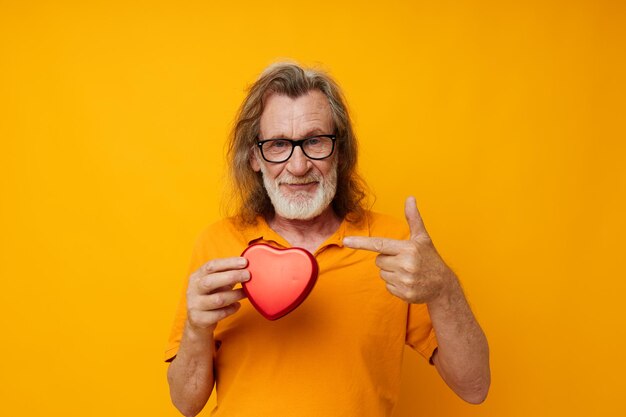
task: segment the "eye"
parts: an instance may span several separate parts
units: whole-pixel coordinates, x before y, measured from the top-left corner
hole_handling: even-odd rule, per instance
[[[280,140],[274,140],[268,143],[269,144],[271,149],[276,149],[276,150],[290,147],[290,142],[287,140],[282,140],[278,139]]]
[[[322,140],[322,138],[316,137],[312,137],[314,138],[309,138],[307,141],[307,145],[310,146],[314,146],[312,147],[318,146],[321,144]]]

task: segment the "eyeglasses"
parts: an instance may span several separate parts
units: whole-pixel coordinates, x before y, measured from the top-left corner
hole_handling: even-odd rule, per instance
[[[287,161],[292,155],[295,147],[300,146],[305,156],[313,160],[321,160],[329,157],[333,154],[336,139],[336,135],[317,135],[299,140],[281,139],[276,139],[262,140],[257,142],[257,146],[259,146],[263,159],[271,163],[281,163]]]

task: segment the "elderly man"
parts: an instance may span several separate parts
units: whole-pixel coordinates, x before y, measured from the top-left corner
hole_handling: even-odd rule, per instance
[[[364,185],[356,172],[357,143],[339,87],[325,74],[288,63],[269,67],[250,89],[242,105],[231,136],[229,159],[236,201],[234,215],[207,228],[199,237],[193,254],[186,294],[181,300],[166,353],[171,398],[175,406],[187,417],[201,412],[216,383],[217,403],[213,416],[390,416],[397,400],[403,347],[406,343],[430,361],[453,391],[471,404],[484,401],[490,384],[489,356],[486,338],[468,306],[457,277],[439,256],[425,228],[413,198],[406,199],[405,222],[366,210]],[[279,248],[300,247],[310,252],[319,264],[319,277],[311,294],[298,308],[279,320],[270,321],[261,316],[245,298],[241,284],[250,279],[246,258],[238,256],[252,243],[265,243]]]

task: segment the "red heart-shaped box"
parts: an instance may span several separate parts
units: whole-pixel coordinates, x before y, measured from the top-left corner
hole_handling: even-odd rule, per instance
[[[270,320],[275,320],[286,315],[300,305],[306,298],[314,287],[318,273],[318,266],[314,257],[306,250],[299,248],[280,249],[264,244],[255,244],[248,247],[241,256],[248,260],[248,270],[251,276],[250,280],[242,284],[243,289],[252,305],[266,318]]]

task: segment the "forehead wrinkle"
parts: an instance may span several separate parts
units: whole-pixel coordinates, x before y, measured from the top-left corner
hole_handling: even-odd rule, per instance
[[[333,121],[330,106],[327,101],[326,97],[311,97],[311,92],[308,95],[295,98],[284,96],[273,96],[280,100],[280,102],[275,101],[266,107],[261,119],[260,133],[264,133],[263,139],[290,138],[295,139],[312,136],[318,134],[331,134]],[[271,100],[272,96],[267,99]]]

